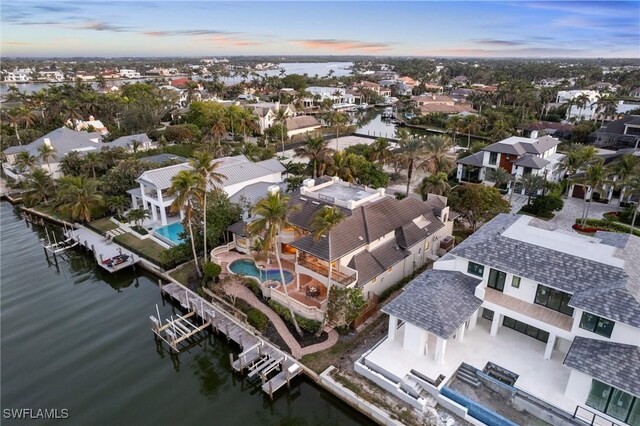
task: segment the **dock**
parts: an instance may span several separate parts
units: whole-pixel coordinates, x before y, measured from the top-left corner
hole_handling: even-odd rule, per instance
[[[75,229],[69,229],[64,232],[66,237],[71,239],[86,249],[92,252],[98,265],[107,271],[112,273],[136,264],[140,260],[138,256],[109,239],[80,225]]]
[[[214,332],[224,335],[228,341],[232,341],[240,347],[241,353],[236,357],[230,352],[230,363],[234,372],[245,375],[250,380],[260,380],[262,390],[272,398],[274,393],[286,385],[290,386],[291,380],[303,371],[302,367],[289,355],[262,338],[257,331],[251,329],[221,308],[210,303],[192,291],[177,283],[172,283],[161,286],[161,292],[175,299],[188,313],[177,318],[169,318],[163,323],[157,310],[157,318],[151,315],[152,329],[157,336],[168,344],[174,352],[180,352],[181,343],[210,327]]]

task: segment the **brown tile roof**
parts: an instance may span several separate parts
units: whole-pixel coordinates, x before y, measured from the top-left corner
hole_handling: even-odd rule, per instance
[[[434,103],[420,106],[419,108],[422,114],[433,113],[442,113],[451,114],[465,112],[476,112],[471,106],[465,105],[454,105],[440,104]]]
[[[295,130],[307,128],[320,126],[320,124],[316,118],[312,116],[299,116],[286,119],[286,126],[287,130]]]

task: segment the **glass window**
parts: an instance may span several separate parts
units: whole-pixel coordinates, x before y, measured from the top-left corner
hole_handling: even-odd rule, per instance
[[[585,404],[599,411],[604,412],[612,389],[611,387],[603,383],[593,379],[590,391],[587,400]]]
[[[497,163],[497,159],[498,153],[494,152],[491,152],[490,155],[489,160],[489,164],[494,165]]]
[[[569,307],[568,305],[571,299],[571,295],[567,293],[547,287],[543,285],[538,285],[534,302],[546,307],[570,316],[573,316],[573,308]]]
[[[585,312],[583,312],[580,323],[580,328],[582,328],[589,331],[594,331],[595,328],[598,320],[598,317],[592,314]]]
[[[559,311],[564,314],[572,316],[574,311],[574,309],[568,305],[570,300],[571,300],[571,295],[567,293],[563,293],[563,295]]]
[[[510,328],[514,328],[515,326],[515,320],[509,317],[504,317],[503,324],[506,327]]]
[[[620,390],[614,388],[613,393],[610,400],[605,413],[619,420],[625,421],[630,410],[633,400],[633,396],[627,393]]]
[[[608,320],[589,313],[587,312],[583,312],[580,323],[580,327],[586,330],[590,331],[607,338],[611,336],[615,323],[614,321]]]
[[[537,289],[535,300],[535,303],[546,306],[549,296],[550,288],[547,287],[542,285],[539,285]]]
[[[559,311],[562,299],[562,293],[552,290],[551,289],[549,296],[548,303],[547,301],[546,307],[547,307],[554,310]]]
[[[612,332],[615,322],[606,319],[600,318],[599,319],[595,329],[595,333],[605,337],[610,337],[612,333]]]
[[[489,320],[493,320],[494,312],[491,310],[484,308],[483,309],[482,317]]]
[[[633,426],[640,426],[640,398],[636,398],[630,413],[627,423]]]
[[[484,266],[473,262],[469,262],[468,265],[468,273],[481,277],[483,276],[484,270]]]
[[[490,269],[490,272],[488,280],[488,287],[495,289],[499,291],[503,291],[506,278],[506,273],[494,269]]]
[[[521,277],[513,275],[511,286],[515,288],[519,288],[520,286]]]
[[[538,340],[545,342],[545,343],[548,342],[549,337],[549,333],[543,330],[539,330],[538,336]]]

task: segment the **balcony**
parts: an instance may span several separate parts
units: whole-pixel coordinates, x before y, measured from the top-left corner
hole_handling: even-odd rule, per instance
[[[329,269],[326,262],[310,256],[299,256],[297,264],[324,277],[328,277]],[[332,270],[332,280],[344,286],[347,286],[353,283],[357,280],[357,272],[344,266],[340,266],[341,271]]]

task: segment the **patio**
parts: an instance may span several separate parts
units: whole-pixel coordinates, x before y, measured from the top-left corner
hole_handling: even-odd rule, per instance
[[[462,342],[452,339],[448,341],[443,363],[437,365],[431,353],[427,356],[419,356],[402,348],[404,325],[398,329],[395,340],[391,341],[387,338],[365,357],[367,365],[374,365],[378,371],[384,370],[402,379],[412,368],[434,380],[442,373],[449,381],[463,361],[482,370],[489,361],[520,375],[514,386],[569,412],[573,412],[577,404],[563,395],[571,372],[562,363],[566,354],[555,349],[550,360],[544,360],[545,343],[544,343],[505,327],[500,327],[496,338],[489,337],[491,322],[483,318],[479,318],[475,329],[466,332]]]

